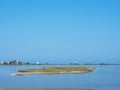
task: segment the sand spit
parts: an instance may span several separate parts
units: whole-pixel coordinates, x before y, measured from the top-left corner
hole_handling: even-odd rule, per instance
[[[30,74],[31,76],[32,74],[34,75],[37,74],[35,75],[48,74],[48,75],[55,74],[80,74],[84,73],[91,72],[95,69],[93,68],[79,67],[64,67],[60,68],[62,67],[57,68],[59,67],[55,67],[53,68],[49,68],[35,69],[28,69],[18,70],[18,73],[9,74],[12,76],[21,76]]]

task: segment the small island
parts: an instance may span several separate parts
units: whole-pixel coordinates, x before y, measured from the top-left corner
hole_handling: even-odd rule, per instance
[[[13,76],[18,76],[30,74],[80,74],[90,72],[92,72],[95,68],[81,67],[51,67],[49,68],[41,68],[37,69],[39,68],[35,69],[28,69],[18,70],[19,73],[11,74]]]

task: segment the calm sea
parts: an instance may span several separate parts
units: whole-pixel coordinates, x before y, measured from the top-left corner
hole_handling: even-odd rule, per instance
[[[48,67],[51,65],[46,66],[42,65],[38,65],[20,66],[10,66],[0,65],[0,88],[91,88],[97,90],[120,90],[120,66],[89,66],[92,67],[96,67],[96,70],[93,72],[82,74],[69,74],[51,75],[33,75],[15,76],[10,76],[10,74],[15,73],[20,69],[31,68],[37,68]],[[55,65],[51,66],[52,67],[56,67]],[[78,68],[78,65],[77,66]]]

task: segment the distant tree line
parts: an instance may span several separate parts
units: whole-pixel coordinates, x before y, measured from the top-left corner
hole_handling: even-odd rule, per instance
[[[23,62],[19,60],[10,60],[12,61],[4,62],[0,62],[0,65],[41,65],[41,63],[39,62],[34,63],[28,62]],[[44,63],[47,64],[49,63]]]

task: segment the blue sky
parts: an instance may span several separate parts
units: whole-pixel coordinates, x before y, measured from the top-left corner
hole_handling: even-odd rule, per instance
[[[0,0],[0,60],[9,60],[14,59],[26,61],[37,61],[55,63],[69,63],[73,61],[78,61],[79,63],[86,62],[120,62],[120,6],[120,0]]]

